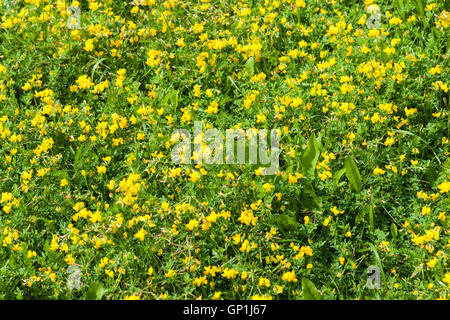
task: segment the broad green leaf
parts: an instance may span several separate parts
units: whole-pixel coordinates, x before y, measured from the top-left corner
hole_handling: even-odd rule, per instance
[[[165,105],[171,109],[169,110],[176,110],[178,106],[178,91],[176,90],[172,90],[163,98],[162,103],[164,105]]]
[[[448,158],[447,158],[444,164],[443,164],[441,172],[439,174],[439,179],[443,179],[442,180],[446,179],[450,179],[450,157]]]
[[[83,166],[84,158],[85,160],[84,155],[85,151],[84,151],[82,146],[79,146],[76,151],[74,161],[74,165],[75,173],[78,174],[81,170]]]
[[[426,180],[431,184],[433,184],[437,179],[439,175],[436,169],[433,165],[430,165],[426,170],[425,168],[425,172],[424,172]]]
[[[178,92],[177,90],[173,90],[170,96],[170,98],[172,105],[174,108],[175,109],[179,108],[178,107]]]
[[[229,82],[230,83],[240,92],[241,92],[241,91],[238,86],[237,86],[235,82],[230,75],[229,77],[228,75],[227,79]]]
[[[102,58],[98,60],[95,64],[92,69],[91,75],[91,79],[94,79],[95,72],[101,62],[105,60],[107,58]]]
[[[307,209],[320,208],[321,206],[321,200],[317,196],[313,190],[314,189],[307,189],[303,191],[302,191],[299,197],[300,202],[303,208]]]
[[[303,295],[305,300],[321,300],[323,299],[321,295],[314,285],[309,279],[305,278],[303,278],[302,281],[302,285]]]
[[[376,263],[380,270],[381,275],[383,280],[385,279],[384,270],[383,271],[382,263],[377,250],[373,244],[371,243],[369,243],[369,245],[374,255]]]
[[[105,291],[102,284],[100,282],[96,282],[91,284],[86,294],[86,298],[89,300],[99,300],[102,298]]]
[[[69,174],[67,170],[54,170],[56,171],[51,171],[52,176],[61,180],[61,179],[65,179],[70,180],[70,178]]]
[[[333,182],[336,188],[338,185],[339,181],[344,173],[345,173],[345,169],[344,168],[339,170],[334,174],[333,178]]]
[[[362,187],[360,174],[355,161],[352,157],[348,156],[345,160],[345,173],[347,178],[352,186],[356,192],[360,192],[362,191]]]
[[[404,19],[404,5],[403,0],[394,0],[394,3],[399,14],[402,19]]]
[[[424,10],[424,0],[414,0],[414,2],[416,9],[417,13],[422,20],[423,21],[425,13]]]
[[[395,239],[397,238],[398,231],[397,230],[397,225],[396,227],[395,223],[392,223],[390,227],[391,234],[394,240]]]
[[[271,216],[270,215],[269,221],[278,227],[281,231],[285,232],[289,232],[297,230],[300,228],[300,224],[292,217],[288,215],[282,214],[275,214]]]
[[[316,166],[318,159],[320,155],[320,147],[318,142],[314,133],[312,133],[308,142],[308,144],[307,148],[303,154],[300,159],[301,164],[305,171],[314,170]]]
[[[245,66],[245,68],[247,73],[249,77],[251,77],[253,76],[255,71],[254,68],[254,59],[255,58],[251,57],[246,61]]]

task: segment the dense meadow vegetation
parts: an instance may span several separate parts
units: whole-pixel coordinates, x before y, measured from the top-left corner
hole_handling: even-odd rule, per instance
[[[450,298],[449,229],[450,156],[449,61],[450,1],[432,0],[261,0],[158,0],[126,1],[0,0],[0,299],[446,299]],[[171,153],[179,138],[171,133],[184,128],[207,150],[208,142],[192,135],[195,121],[202,121],[203,128],[232,129],[277,129],[280,144],[279,171],[265,176],[263,164],[241,164],[173,163]]]

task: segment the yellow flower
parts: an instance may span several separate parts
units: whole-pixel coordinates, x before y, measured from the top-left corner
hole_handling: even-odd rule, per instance
[[[272,300],[272,296],[267,295],[265,294],[261,296],[262,295],[257,294],[252,296],[251,295],[251,300]]]
[[[258,219],[259,218],[253,215],[253,211],[251,210],[244,209],[241,213],[240,217],[237,219],[242,223],[248,225],[253,224],[251,225],[256,225],[256,223]]]
[[[398,17],[394,17],[390,19],[389,22],[390,25],[395,25],[402,24],[403,21],[399,18]]]
[[[194,85],[194,90],[193,88],[194,94],[194,96],[197,97],[201,97],[201,86],[199,85]]]
[[[70,254],[63,260],[69,265],[73,265],[75,263],[75,259],[72,256],[72,254]]]
[[[194,171],[190,174],[190,180],[194,183],[198,181],[200,177],[200,174],[198,172]]]
[[[107,269],[105,269],[105,272],[109,277],[113,278],[114,276],[114,271]]]
[[[143,133],[138,133],[136,139],[140,141],[143,140],[144,140],[145,136],[145,134]]]
[[[209,105],[207,109],[204,111],[210,114],[214,114],[218,113],[218,104],[214,99]]]
[[[447,182],[444,182],[438,185],[438,189],[440,190],[440,193],[448,193],[450,190],[450,181],[445,181]]]
[[[266,278],[262,277],[259,278],[258,286],[261,286],[270,287],[270,280]]]
[[[385,146],[390,146],[394,144],[395,142],[395,138],[391,137],[390,137],[386,139],[384,143]]]
[[[115,182],[114,180],[110,180],[107,186],[109,190],[113,190],[115,186]]]
[[[283,287],[279,285],[275,285],[273,289],[276,294],[280,294],[283,293]]]
[[[199,277],[193,278],[195,279],[191,282],[195,285],[199,287],[200,286],[204,284],[207,284],[208,282],[206,278],[206,276],[201,276],[203,277]]]
[[[138,231],[138,232],[134,234],[134,237],[140,240],[140,241],[144,241],[145,236],[147,233],[147,231],[142,228]]]
[[[334,215],[337,215],[344,212],[342,211],[340,211],[336,206],[332,206],[334,207],[330,208],[330,210],[333,214],[334,212]]]
[[[148,60],[147,58],[146,64],[152,67],[158,66],[161,62],[161,57],[162,53],[161,51],[152,49],[147,52]]]
[[[260,176],[262,173],[263,168],[261,167],[257,168],[259,169],[255,169],[254,173],[256,174],[254,175]]]
[[[265,122],[266,118],[267,117],[263,114],[258,114],[257,117],[257,123],[261,123]]]
[[[297,282],[299,280],[296,277],[295,272],[293,269],[292,271],[283,273],[282,278],[283,281],[293,282]]]
[[[183,48],[185,47],[184,38],[180,38],[176,43],[176,45]]]
[[[165,276],[168,278],[171,278],[175,276],[176,275],[176,271],[171,269],[170,268],[166,274],[165,272]]]
[[[266,184],[263,184],[262,188],[263,186],[263,188],[266,192],[270,192],[274,187],[275,186],[269,183],[264,183]]]
[[[421,212],[422,215],[426,215],[430,213],[431,212],[431,208],[427,207],[428,206],[423,206]]]
[[[94,12],[102,5],[94,1],[90,1],[89,8],[91,10]]]
[[[436,264],[438,260],[438,258],[436,257],[432,259],[426,263],[428,267],[433,268]]]
[[[450,272],[448,273],[446,273],[443,279],[443,282],[447,283],[450,288]]]
[[[69,183],[67,179],[62,179],[60,183],[60,186],[63,187],[67,186]]]
[[[89,39],[85,42],[85,46],[82,48],[86,51],[89,52],[93,51],[94,47],[93,43],[94,41],[94,39]]]
[[[97,166],[97,171],[99,174],[103,174],[106,173],[106,167],[104,166]]]
[[[233,269],[225,268],[222,272],[222,277],[229,279],[235,279],[239,272],[238,271]]]
[[[382,169],[378,167],[376,167],[373,172],[374,175],[381,175],[385,174],[385,171]]]
[[[106,257],[102,258],[101,257],[99,267],[102,268],[103,268],[109,263],[109,259]]]
[[[191,219],[187,225],[186,223],[186,228],[190,231],[191,231],[195,228],[198,227],[199,223],[200,222],[194,219],[192,219],[192,221]]]
[[[139,11],[139,7],[137,6],[135,6],[129,11],[133,14],[137,14]]]
[[[425,9],[426,12],[431,11],[436,7],[436,4],[435,3],[431,3],[427,5]]]
[[[86,75],[82,75],[75,81],[80,89],[87,89],[92,87],[93,85],[94,87],[94,83],[92,82],[90,77]]]

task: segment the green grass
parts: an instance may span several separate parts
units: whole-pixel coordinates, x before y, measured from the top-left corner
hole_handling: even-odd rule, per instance
[[[2,1],[0,25],[0,299],[319,299],[448,299],[450,292],[448,198],[450,174],[449,145],[449,8],[440,1],[375,1],[381,13],[381,29],[367,29],[369,1],[146,1],[137,6],[120,1]],[[203,121],[204,130],[215,127],[222,132],[234,128],[280,129],[280,167],[277,175],[259,175],[259,164],[174,164],[171,159],[173,131],[186,128],[193,138],[194,121]],[[81,30],[67,29],[67,8],[71,5],[81,7]],[[366,288],[368,267],[377,265],[381,274],[381,289]],[[69,288],[74,270],[79,270],[79,288]]]

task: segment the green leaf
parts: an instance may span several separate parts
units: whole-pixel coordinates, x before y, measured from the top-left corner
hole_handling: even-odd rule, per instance
[[[333,182],[336,188],[338,185],[339,181],[344,173],[345,173],[345,169],[343,169],[345,168],[341,169],[334,174],[333,178]]]
[[[376,263],[380,270],[380,271],[383,281],[385,280],[384,269],[383,271],[382,263],[377,250],[373,244],[371,243],[369,243],[369,245],[375,257],[375,259]]]
[[[450,179],[450,156],[449,159],[448,157],[442,167],[442,169],[439,174],[439,177],[437,177],[441,180]]]
[[[289,232],[297,230],[300,228],[300,224],[292,217],[288,215],[284,214],[275,214],[270,216],[269,221],[275,225],[283,232]]]
[[[438,173],[436,169],[433,165],[431,165],[424,171],[425,179],[431,184],[432,184],[436,181],[438,177]]]
[[[172,90],[163,98],[162,103],[162,104],[167,106],[171,110],[176,110],[178,106],[178,91],[176,90]]]
[[[374,218],[373,211],[373,207],[370,207],[368,212],[369,218],[369,229],[372,235],[373,235],[375,228]]]
[[[299,196],[299,200],[302,205],[303,208],[306,209],[320,208],[321,206],[321,200],[315,193],[312,188],[311,189],[307,189],[302,192]]]
[[[354,190],[358,193],[362,191],[362,187],[360,174],[355,161],[352,157],[348,156],[345,160],[345,172],[346,176]]]
[[[84,151],[82,146],[79,146],[76,151],[74,161],[74,168],[75,172],[78,176],[79,172],[81,172],[83,166],[84,158],[85,160],[84,155],[85,151]]]
[[[103,286],[100,282],[96,282],[91,284],[86,294],[86,298],[89,300],[99,300],[103,297],[105,290]]]
[[[245,68],[247,73],[249,77],[251,77],[253,76],[255,71],[254,64],[254,59],[255,58],[251,57],[246,61],[245,66]]]
[[[59,179],[59,180],[64,179],[70,180],[70,178],[69,174],[67,170],[54,170],[56,171],[51,171],[52,176]]]
[[[305,278],[303,278],[302,281],[302,288],[303,292],[304,300],[321,300],[323,299],[321,295],[314,285],[309,279]]]
[[[102,61],[106,60],[106,58],[102,58],[98,60],[95,64],[92,69],[91,75],[91,79],[94,79],[95,72],[98,66]]]
[[[305,171],[314,170],[316,166],[320,153],[320,147],[319,142],[318,142],[314,133],[312,133],[308,142],[308,144],[307,148],[303,154],[300,159],[301,164]]]
[[[417,13],[422,20],[423,21],[425,13],[424,10],[424,0],[414,0],[414,2],[416,9]]]
[[[399,14],[402,19],[404,19],[404,5],[403,0],[394,0],[394,3]]]
[[[229,77],[228,75],[227,79],[229,82],[230,83],[240,92],[241,92],[241,91],[238,86],[237,86],[235,82],[230,75]]]
[[[394,240],[395,239],[396,239],[398,234],[397,227],[395,224],[396,223],[392,223],[390,227],[391,234]]]

